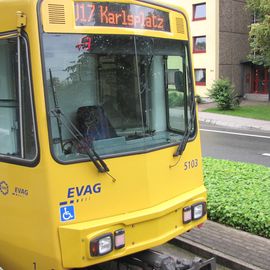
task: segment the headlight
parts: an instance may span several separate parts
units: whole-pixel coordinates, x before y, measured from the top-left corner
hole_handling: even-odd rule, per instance
[[[201,203],[195,204],[191,206],[192,210],[192,218],[193,220],[197,220],[203,217],[206,213],[206,203],[202,202]]]
[[[99,256],[104,255],[111,252],[113,249],[113,238],[112,234],[106,234],[102,236],[94,239],[90,242],[90,250],[91,256]]]
[[[195,204],[194,204],[191,206],[187,206],[184,208],[183,209],[183,214],[182,212],[183,218],[183,224],[186,224],[193,220],[197,220],[203,217],[206,213],[206,203],[204,202],[200,202]]]

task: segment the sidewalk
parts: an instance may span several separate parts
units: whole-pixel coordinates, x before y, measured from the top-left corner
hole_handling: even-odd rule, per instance
[[[215,256],[217,260],[217,262],[231,269],[238,270],[270,270],[270,258],[269,254],[270,250],[270,240],[265,238],[254,235],[219,224],[208,220],[201,229],[197,228],[172,240],[173,243],[191,251],[199,256],[205,257],[207,258]]]
[[[208,103],[204,104],[199,104],[199,121],[202,123],[210,124],[211,125],[222,126],[231,128],[246,129],[244,130],[263,131],[270,132],[270,121],[259,120],[253,119],[234,116],[211,113],[205,112],[202,111],[208,108],[214,107],[216,106],[212,103]],[[255,104],[255,102],[251,102],[247,101],[244,103],[249,104]]]

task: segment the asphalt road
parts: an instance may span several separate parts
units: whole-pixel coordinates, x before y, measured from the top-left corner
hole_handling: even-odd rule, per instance
[[[264,165],[270,167],[270,133],[262,132],[245,130],[227,129],[223,127],[219,127],[201,124],[201,131],[202,153],[204,157],[212,157],[222,159],[252,163]]]

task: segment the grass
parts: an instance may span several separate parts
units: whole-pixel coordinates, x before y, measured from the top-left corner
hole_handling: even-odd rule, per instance
[[[239,229],[265,237],[270,238],[270,168],[260,165],[223,160],[219,160],[211,158],[204,158],[203,160],[205,184],[208,191],[208,215],[209,219]]]
[[[270,121],[270,103],[269,105],[265,105],[247,106],[242,106],[238,107],[233,110],[223,110],[216,108],[210,108],[203,111],[207,112],[230,115],[234,116],[238,116],[247,118],[251,118],[255,119],[264,120]]]

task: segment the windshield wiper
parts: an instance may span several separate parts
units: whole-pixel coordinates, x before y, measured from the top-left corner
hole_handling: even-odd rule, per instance
[[[55,118],[56,116],[57,122],[61,144],[62,151],[64,151],[63,147],[62,130],[62,125],[65,127],[72,136],[79,144],[82,148],[86,150],[86,153],[90,159],[94,164],[100,173],[107,173],[109,172],[109,168],[106,164],[96,152],[85,140],[84,136],[82,134],[72,122],[72,121],[67,118],[61,110],[60,106],[59,105],[57,95],[54,86],[52,73],[50,68],[49,70],[50,80],[50,82],[55,105],[54,109],[50,111]]]
[[[84,137],[80,131],[77,128],[64,114],[59,107],[52,110],[51,111],[52,115],[57,119],[58,123],[61,123],[68,131],[72,136],[79,144],[82,148],[86,150],[86,153],[90,159],[94,164],[100,173],[109,172],[109,168],[106,164],[92,147],[86,142]]]
[[[195,121],[195,111],[196,113],[195,106],[195,99],[191,97],[192,99],[190,114],[190,118],[185,129],[182,140],[173,156],[176,157],[180,155],[182,155],[185,150],[187,144],[192,131],[192,125]]]

